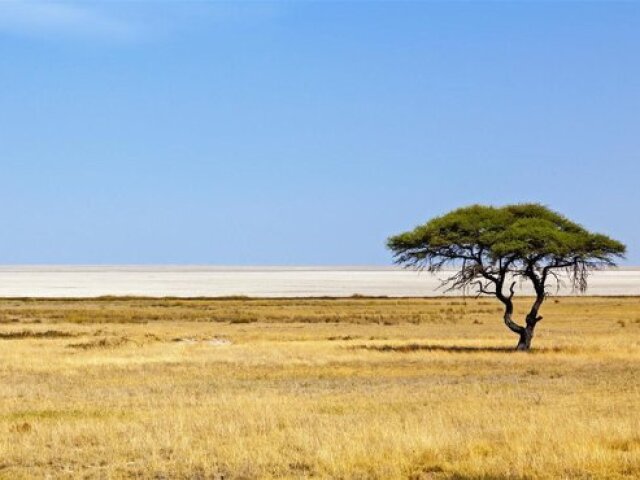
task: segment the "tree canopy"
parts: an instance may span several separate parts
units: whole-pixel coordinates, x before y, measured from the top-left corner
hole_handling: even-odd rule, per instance
[[[447,265],[461,264],[466,273],[465,277],[453,279],[451,287],[469,286],[478,279],[485,280],[478,267],[484,268],[488,274],[499,274],[501,270],[516,273],[529,268],[549,273],[552,269],[566,269],[575,287],[583,291],[587,288],[586,275],[590,269],[611,265],[625,253],[625,245],[603,234],[593,233],[562,215],[540,204],[518,204],[499,207],[477,205],[461,208],[435,218],[413,230],[390,237],[386,245],[393,251],[396,263],[436,271]]]

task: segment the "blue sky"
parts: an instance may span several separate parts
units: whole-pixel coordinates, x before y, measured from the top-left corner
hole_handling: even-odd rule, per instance
[[[640,264],[640,3],[518,2],[511,3],[351,2],[216,3],[212,2],[28,2],[10,0],[0,3],[0,221],[0,263],[140,263],[243,264],[390,264],[384,238],[453,208],[472,203],[543,202],[591,228],[609,234],[629,244],[628,264]]]

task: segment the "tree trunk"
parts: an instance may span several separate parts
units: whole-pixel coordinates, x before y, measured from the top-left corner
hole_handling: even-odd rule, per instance
[[[516,347],[516,350],[521,351],[526,351],[530,349],[535,327],[535,323],[531,325],[529,325],[521,330],[519,341]]]
[[[539,307],[542,302],[541,300],[537,299],[532,309],[526,318],[526,326],[524,327],[514,322],[512,318],[513,310],[513,305],[509,299],[507,300],[504,318],[504,322],[508,328],[519,336],[519,340],[515,350],[520,351],[528,351],[531,347],[531,343],[534,335],[535,325],[543,318],[537,315]]]
[[[536,299],[529,313],[526,318],[526,326],[520,334],[520,338],[516,349],[524,351],[529,350],[531,346],[531,342],[534,334],[535,326],[543,317],[538,315],[539,310],[545,298],[544,288],[536,288],[537,294]]]
[[[497,297],[505,305],[504,322],[507,327],[513,332],[519,336],[519,340],[515,350],[520,351],[526,351],[530,350],[536,324],[543,318],[537,314],[539,309],[544,301],[545,295],[543,287],[536,285],[536,299],[529,313],[526,318],[526,326],[522,326],[513,321],[512,317],[514,309],[512,300],[514,293],[515,281],[510,288],[510,295],[506,296],[502,294],[501,286]]]
[[[531,340],[533,333],[533,327],[530,332],[527,331],[528,329],[519,325],[513,321],[512,317],[513,311],[513,305],[509,299],[505,302],[506,306],[504,317],[504,321],[506,326],[513,332],[520,336],[520,340],[516,349],[519,350],[527,350],[530,348]]]

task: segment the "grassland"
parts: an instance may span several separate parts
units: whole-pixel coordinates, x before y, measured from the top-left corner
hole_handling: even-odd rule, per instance
[[[491,300],[436,299],[250,300],[106,299],[90,300],[0,300],[0,478],[306,478],[413,479],[640,478],[640,298],[559,298],[546,303],[531,354],[510,351],[517,339],[500,323],[501,308]]]

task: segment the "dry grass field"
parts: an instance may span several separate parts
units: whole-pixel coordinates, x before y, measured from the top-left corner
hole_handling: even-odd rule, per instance
[[[510,351],[517,339],[501,324],[501,306],[492,300],[434,299],[194,300],[105,298],[94,300],[0,300],[0,478],[218,478],[233,479],[274,478],[411,479],[640,478],[640,298],[551,298],[544,307],[531,354]],[[522,312],[526,299],[517,304]]]

